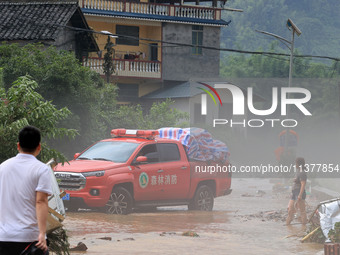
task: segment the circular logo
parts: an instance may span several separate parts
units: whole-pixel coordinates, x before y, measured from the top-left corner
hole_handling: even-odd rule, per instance
[[[149,179],[148,175],[144,172],[142,172],[139,177],[139,183],[141,188],[146,188],[148,184],[149,180]]]

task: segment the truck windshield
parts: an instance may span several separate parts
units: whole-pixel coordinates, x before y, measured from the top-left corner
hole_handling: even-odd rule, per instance
[[[83,159],[96,160],[102,160],[109,161],[118,162],[122,163],[127,161],[131,155],[139,145],[138,143],[120,142],[116,142],[106,141],[104,142],[99,142],[95,144],[79,156],[79,160]]]

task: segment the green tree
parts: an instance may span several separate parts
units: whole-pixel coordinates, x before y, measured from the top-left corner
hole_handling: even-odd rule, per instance
[[[3,71],[1,67],[0,70],[0,88],[3,88],[4,87],[3,78]]]
[[[54,141],[51,145],[66,153],[70,157],[76,149],[83,148],[106,135],[109,116],[113,111],[107,112],[107,105],[116,106],[116,93],[115,86],[111,84],[105,84],[105,81],[98,74],[86,67],[82,66],[72,53],[64,51],[59,51],[52,47],[47,48],[39,44],[29,44],[22,47],[16,44],[9,44],[3,43],[0,47],[0,67],[3,71],[3,78],[5,87],[9,88],[18,77],[28,74],[40,85],[35,90],[48,100],[52,100],[55,105],[60,108],[67,107],[72,113],[69,117],[61,122],[64,127],[78,130],[80,135],[71,141],[67,140]]]
[[[340,74],[339,62],[335,62],[330,66],[323,63],[311,62],[311,59],[305,58],[295,57],[293,69],[293,82],[294,86],[307,88],[312,93],[312,98],[308,105],[314,117],[309,120],[309,125],[315,127],[327,122],[328,127],[334,126],[338,125],[339,115],[339,94],[338,83],[335,78]],[[252,78],[252,85],[248,79],[243,79],[247,82],[246,87],[252,86],[256,88],[255,92],[265,98],[269,102],[263,102],[262,104],[271,104],[271,95],[270,84],[265,84],[265,80],[260,78],[286,78],[288,86],[289,66],[289,58],[258,55],[251,55],[247,56],[241,55],[234,55],[225,58],[221,67],[221,75],[231,80],[234,78]],[[274,52],[279,50],[275,44],[272,44],[270,51]],[[241,82],[241,79],[237,79],[233,82]],[[295,55],[300,54],[296,50]],[[265,108],[271,105],[265,105]],[[298,113],[293,111],[293,114]]]
[[[171,107],[175,101],[168,99],[161,102],[157,102],[153,103],[153,104],[148,112],[143,111],[141,105],[127,106],[122,106],[116,111],[115,118],[115,122],[121,125],[118,127],[135,129],[158,129],[162,127],[170,127],[175,126],[182,127],[187,126],[186,122],[189,118],[188,114],[180,111]],[[130,118],[126,118],[127,115]]]
[[[118,128],[157,128],[167,126],[173,126],[177,125],[179,121],[187,119],[186,115],[170,107],[173,102],[169,100],[164,103],[158,103],[153,105],[149,112],[144,111],[140,105],[135,105],[119,106],[116,101],[117,89],[115,85],[106,83],[98,74],[86,67],[82,66],[72,53],[63,51],[58,51],[53,47],[44,48],[42,45],[28,45],[21,47],[16,44],[7,44],[0,45],[0,67],[3,71],[3,75],[4,85],[7,89],[11,88],[13,82],[20,76],[28,74],[37,82],[36,92],[40,93],[44,99],[51,101],[59,108],[67,107],[72,113],[65,118],[60,120],[61,127],[78,130],[79,135],[72,140],[68,139],[48,140],[49,146],[63,152],[69,158],[77,151],[84,149],[93,143],[108,136],[111,129]]]
[[[22,77],[19,77],[7,91],[3,88],[0,89],[0,98],[2,98],[0,105],[0,160],[1,162],[10,157],[14,156],[17,152],[16,148],[17,136],[20,129],[27,125],[33,125],[37,127],[41,130],[43,138],[42,145],[43,149],[40,155],[42,161],[46,162],[52,158],[58,159],[61,161],[65,161],[66,159],[63,154],[49,147],[46,142],[48,140],[66,137],[70,138],[74,138],[77,133],[77,130],[58,127],[58,123],[62,120],[67,118],[71,113],[67,108],[57,109],[50,101],[46,101],[40,94],[35,91],[39,85],[27,75]]]
[[[167,99],[167,100],[153,104],[145,118],[146,120],[146,127],[144,128],[151,129],[158,129],[162,127],[180,126],[184,126],[188,123],[184,122],[189,118],[188,114],[180,111],[174,108],[171,108],[171,105],[175,102],[170,99]]]
[[[336,0],[318,1],[320,0],[273,0],[269,1],[263,0],[235,0],[227,2],[226,6],[234,8],[243,9],[244,13],[232,12],[223,12],[222,17],[225,20],[232,20],[232,23],[227,27],[222,29],[221,40],[226,48],[238,48],[234,45],[242,45],[242,49],[247,50],[256,50],[260,47],[267,48],[275,39],[255,32],[256,29],[274,33],[290,40],[291,36],[291,32],[285,26],[288,18],[291,18],[297,26],[301,29],[302,33],[300,37],[296,38],[295,45],[303,54],[338,56],[338,45],[340,29],[340,19],[337,18],[340,11],[340,2]],[[281,43],[279,47],[286,52],[290,51]]]
[[[114,44],[111,42],[110,37],[109,35],[107,41],[107,42],[104,48],[105,50],[106,48],[106,52],[104,55],[104,59],[103,68],[107,83],[110,83],[110,78],[111,76],[114,72],[114,64],[113,60],[115,52],[114,47],[113,49]]]

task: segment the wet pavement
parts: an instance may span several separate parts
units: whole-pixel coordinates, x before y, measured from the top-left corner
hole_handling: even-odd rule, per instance
[[[261,255],[284,254],[323,254],[323,244],[301,243],[300,241],[305,234],[305,228],[296,219],[291,227],[284,226],[284,217],[266,217],[274,212],[284,212],[287,206],[289,198],[289,190],[273,193],[273,183],[265,179],[243,179],[233,179],[232,186],[233,190],[232,195],[216,198],[213,212],[206,212],[188,211],[186,206],[159,208],[155,211],[133,213],[129,215],[109,215],[97,212],[82,211],[75,213],[68,213],[64,224],[70,237],[71,247],[76,246],[78,242],[84,242],[89,249],[84,253],[89,255],[96,254],[108,255],[115,254],[205,254],[236,254],[240,255],[247,254]],[[181,236],[185,231],[195,231],[200,237]],[[318,203],[309,197],[307,201],[311,208]],[[80,252],[72,252],[72,254],[85,254]]]

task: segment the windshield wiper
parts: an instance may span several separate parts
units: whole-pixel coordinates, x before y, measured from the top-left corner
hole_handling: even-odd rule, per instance
[[[90,160],[90,158],[83,157],[79,157],[76,159],[86,160]]]
[[[98,160],[107,161],[111,161],[111,160],[104,158],[93,158],[93,160]]]

